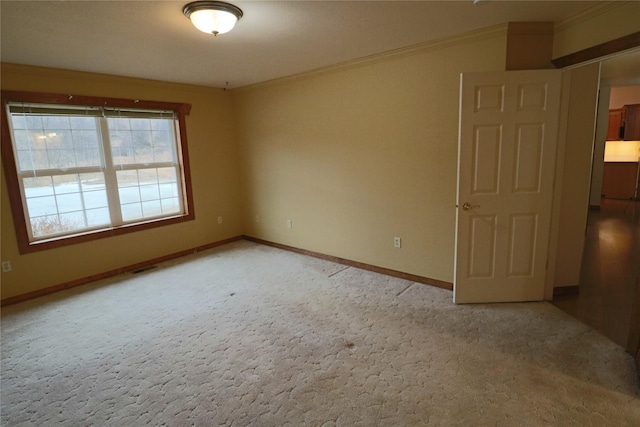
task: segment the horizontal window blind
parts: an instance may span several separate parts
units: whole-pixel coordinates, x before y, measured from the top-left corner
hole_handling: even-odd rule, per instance
[[[175,112],[171,110],[159,110],[129,109],[106,107],[74,106],[65,105],[60,107],[56,106],[39,104],[11,103],[8,103],[9,113],[14,114],[26,115],[51,116],[57,115],[68,116],[112,117],[131,118],[166,119],[175,119]]]

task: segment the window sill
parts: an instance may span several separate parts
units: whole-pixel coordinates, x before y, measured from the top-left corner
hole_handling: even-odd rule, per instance
[[[195,215],[191,214],[169,217],[115,227],[106,228],[81,232],[76,234],[60,236],[29,242],[27,245],[19,244],[19,250],[21,254],[32,253],[91,241],[150,229],[167,226],[190,221],[195,219]]]

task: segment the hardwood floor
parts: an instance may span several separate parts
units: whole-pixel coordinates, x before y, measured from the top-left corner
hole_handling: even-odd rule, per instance
[[[567,313],[590,326],[623,347],[627,348],[630,320],[636,294],[637,279],[640,272],[640,202],[609,199],[603,199],[600,211],[589,211],[585,246],[581,274],[580,295],[555,297],[553,304]]]

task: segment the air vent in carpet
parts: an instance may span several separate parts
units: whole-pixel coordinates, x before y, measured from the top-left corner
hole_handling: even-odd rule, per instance
[[[156,268],[155,264],[151,266],[144,267],[134,270],[131,271],[132,274],[137,274],[145,272]]]

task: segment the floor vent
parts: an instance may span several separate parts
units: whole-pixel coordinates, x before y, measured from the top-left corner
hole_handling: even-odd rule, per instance
[[[139,274],[156,268],[155,264],[151,266],[148,266],[144,267],[134,270],[131,271],[132,274]]]

